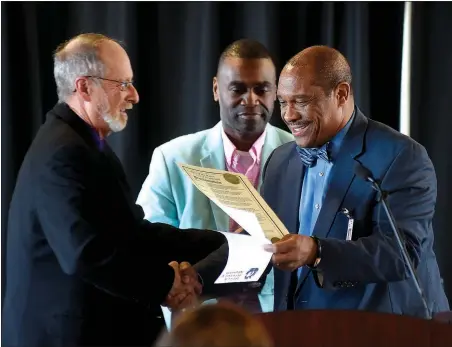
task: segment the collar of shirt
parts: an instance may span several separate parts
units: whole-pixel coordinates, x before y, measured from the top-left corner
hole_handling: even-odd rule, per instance
[[[348,131],[349,130],[355,116],[355,108],[349,120],[346,124],[333,138],[330,142],[329,149],[330,158],[334,159],[338,154],[342,143]]]
[[[336,157],[339,152],[342,143],[347,133],[350,128],[356,113],[355,108],[349,120],[346,124],[328,143],[324,144],[321,148],[326,148],[328,152],[330,158],[332,161]]]
[[[237,156],[239,152],[226,134],[222,126],[222,130],[221,132],[223,143],[226,161],[228,166],[233,166]],[[266,133],[266,127],[263,133],[255,142],[248,152],[253,159],[254,163],[260,164],[260,159],[263,146],[265,141]]]

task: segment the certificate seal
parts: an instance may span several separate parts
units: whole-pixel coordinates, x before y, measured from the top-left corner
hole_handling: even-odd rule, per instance
[[[240,183],[240,179],[234,175],[227,173],[226,172],[223,176],[226,181],[232,184],[238,184]]]
[[[276,237],[273,237],[271,240],[272,244],[277,242],[280,241],[280,238]]]

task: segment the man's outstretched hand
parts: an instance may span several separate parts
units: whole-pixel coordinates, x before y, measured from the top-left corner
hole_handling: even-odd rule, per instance
[[[317,244],[314,239],[308,236],[295,234],[285,235],[281,240],[273,244],[264,246],[265,249],[273,253],[272,260],[274,266],[282,270],[293,271],[305,265],[311,265],[314,263],[317,252]]]
[[[202,292],[202,285],[199,283],[197,271],[187,262],[182,262],[180,265],[175,261],[168,264],[174,269],[175,275],[173,285],[164,302],[163,305],[169,308],[173,311],[177,311],[194,306],[198,303],[198,298]]]

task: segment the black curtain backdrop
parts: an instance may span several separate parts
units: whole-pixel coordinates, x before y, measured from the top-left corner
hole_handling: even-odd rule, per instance
[[[413,2],[412,36],[411,89],[411,136],[426,147],[435,167],[438,181],[438,194],[436,212],[434,223],[435,233],[435,244],[441,272],[450,303],[452,306],[452,262],[450,254],[452,243],[452,229],[450,220],[452,203],[452,157],[449,151],[452,147],[452,138],[450,131],[452,124],[451,110],[452,74],[452,3],[426,2]]]
[[[225,47],[233,41],[244,37],[257,39],[267,46],[274,56],[278,73],[289,58],[310,45],[325,44],[337,48],[349,59],[354,75],[354,90],[357,103],[366,115],[398,129],[403,18],[403,3],[325,2],[117,2],[2,2],[2,205],[1,209],[2,231],[2,244],[5,245],[7,214],[17,174],[26,151],[44,119],[44,115],[57,101],[53,72],[52,52],[59,43],[81,32],[100,32],[125,42],[131,59],[141,100],[131,115],[127,129],[111,137],[109,141],[123,163],[133,191],[137,195],[146,176],[152,152],[155,147],[175,137],[212,127],[219,119],[219,110],[212,97],[212,81],[220,54]],[[277,106],[271,123],[284,128]],[[7,250],[2,245],[2,261]],[[440,150],[436,149],[434,158],[438,158]],[[4,285],[4,274],[2,270],[2,293]]]

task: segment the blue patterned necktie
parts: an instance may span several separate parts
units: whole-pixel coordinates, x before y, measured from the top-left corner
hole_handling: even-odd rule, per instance
[[[330,158],[328,152],[328,147],[329,143],[319,148],[302,148],[296,145],[296,149],[299,154],[301,159],[306,166],[308,167],[312,167],[316,162],[318,158],[320,158],[328,162],[330,161]]]

